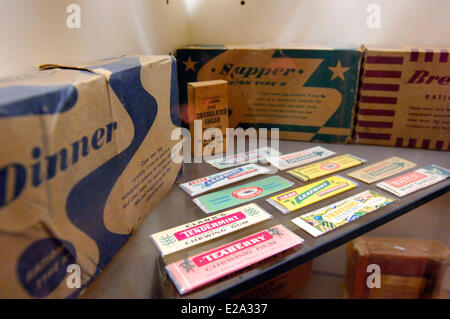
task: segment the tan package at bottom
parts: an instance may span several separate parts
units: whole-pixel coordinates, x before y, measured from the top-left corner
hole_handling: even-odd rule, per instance
[[[350,298],[387,299],[402,299],[437,298],[441,295],[442,282],[449,258],[449,251],[442,243],[432,240],[389,238],[361,237],[348,244],[347,249],[346,295]],[[376,287],[375,270],[376,266],[380,269],[379,288]],[[368,280],[371,287],[367,284]]]
[[[235,297],[238,299],[270,299],[291,298],[295,298],[297,293],[303,289],[309,281],[312,271],[313,259],[278,276],[244,292]]]

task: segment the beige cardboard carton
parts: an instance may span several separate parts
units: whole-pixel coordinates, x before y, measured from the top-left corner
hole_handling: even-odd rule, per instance
[[[279,128],[279,138],[296,140],[326,142],[351,142],[361,53],[358,47],[338,48],[296,45],[253,45],[197,46],[193,45],[177,49],[181,113],[187,104],[187,82],[223,79],[228,81],[229,95],[229,124],[231,128]],[[182,116],[185,122],[187,116]]]
[[[0,297],[45,298],[76,297],[101,271],[123,245],[143,219],[171,188],[180,172],[180,165],[172,162],[170,152],[174,143],[167,132],[178,126],[178,110],[175,60],[168,56],[128,56],[97,63],[83,69],[50,69],[0,81],[0,244],[2,248],[0,252]],[[81,272],[80,288],[76,289],[78,265]]]
[[[450,146],[450,68],[449,47],[407,47],[381,48],[373,46],[367,46],[364,51],[363,71],[361,75],[359,102],[355,139],[357,143],[444,150],[449,150]]]
[[[210,152],[211,155],[226,151],[225,146],[225,142],[226,128],[228,128],[228,91],[227,82],[223,80],[214,80],[210,81],[205,81],[188,83],[188,103],[189,117],[193,119],[189,123],[192,142],[192,154],[197,157],[202,155],[205,147],[209,147],[212,152]],[[220,130],[220,134],[215,134],[211,140],[204,139],[205,131],[211,128],[215,128]],[[194,125],[196,123],[201,124],[201,128]],[[202,122],[193,122],[198,120]],[[217,151],[222,149],[222,152]]]

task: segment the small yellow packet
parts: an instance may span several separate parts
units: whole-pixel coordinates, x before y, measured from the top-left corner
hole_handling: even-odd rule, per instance
[[[356,166],[360,165],[366,162],[366,160],[357,157],[349,154],[344,154],[346,155],[342,155],[318,162],[303,166],[288,171],[286,172],[305,182],[327,175],[343,170]]]
[[[354,188],[358,186],[358,184],[340,176],[331,176],[331,177],[323,179],[295,189],[270,197],[267,201],[283,213],[286,214],[324,199]]]

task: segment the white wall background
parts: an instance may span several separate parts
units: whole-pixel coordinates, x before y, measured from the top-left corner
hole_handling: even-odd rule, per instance
[[[447,15],[450,10],[450,1],[446,0],[263,0],[245,0],[242,6],[240,0],[187,0],[190,17],[190,40],[194,43],[248,43],[269,42],[284,43],[295,42],[318,43],[335,43],[339,44],[354,43],[411,44],[434,45],[450,45],[450,20]],[[380,28],[368,28],[366,22],[371,14],[366,11],[371,3],[379,6],[381,19]]]
[[[31,70],[43,63],[60,63],[64,64],[90,62],[100,59],[126,54],[167,54],[174,51],[177,47],[189,41],[188,26],[188,18],[185,2],[170,0],[168,4],[165,0],[0,0],[0,77],[10,76],[23,73]],[[79,5],[81,10],[81,29],[71,29],[67,27],[66,21],[71,13],[66,13],[67,6],[73,3]]]
[[[450,45],[450,0],[252,0],[221,0],[29,0],[0,0],[0,77],[11,76],[29,71],[44,63],[80,63],[125,54],[167,54],[183,44],[192,43],[216,44],[225,43],[257,43],[266,42],[287,43],[300,42],[329,44],[364,43],[434,45]],[[449,198],[448,194],[374,231],[374,235],[433,238],[440,239],[450,246],[448,232],[450,224],[448,210]],[[324,255],[316,260],[315,270],[339,274],[345,274],[345,250],[341,248]],[[72,2],[81,6],[81,29],[69,29],[66,24],[67,17],[66,8]],[[380,7],[380,28],[368,28],[367,20],[373,12],[366,12],[371,3]],[[445,286],[450,287],[450,279]]]

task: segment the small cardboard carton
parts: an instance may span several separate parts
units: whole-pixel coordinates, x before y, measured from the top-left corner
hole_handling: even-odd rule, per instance
[[[227,45],[225,46],[186,46],[177,50],[181,112],[185,125],[189,124],[185,109],[187,105],[187,83],[191,82],[222,79],[228,81],[229,115],[229,127],[234,128],[239,127],[244,129],[253,128],[279,129],[279,138],[284,139],[324,142],[351,142],[361,53],[358,47],[339,48],[293,45],[278,46],[274,45],[253,45],[239,46]]]
[[[219,154],[225,151],[225,142],[226,128],[228,128],[228,91],[227,82],[223,80],[213,80],[211,81],[192,82],[188,83],[188,105],[189,117],[193,120],[189,121],[192,145],[191,149],[192,153],[195,157],[202,156],[205,148],[208,147],[209,155]],[[217,129],[217,131],[212,131],[212,129]]]
[[[397,47],[393,48],[370,46],[364,48],[364,59],[362,68],[355,139],[356,143],[443,150],[450,150],[450,68],[449,47]]]
[[[449,251],[445,245],[438,241],[431,240],[396,238],[370,237],[362,236],[347,244],[347,262],[346,291],[349,298],[390,299],[419,299],[439,298],[449,258]]]
[[[171,149],[174,143],[166,132],[179,126],[175,59],[168,56],[125,56],[115,59],[102,61],[90,66],[52,68],[0,81],[0,244],[2,248],[0,252],[0,298],[48,298],[77,297],[82,291],[102,270],[125,243],[142,220],[172,187],[180,171],[180,165],[171,160]]]

